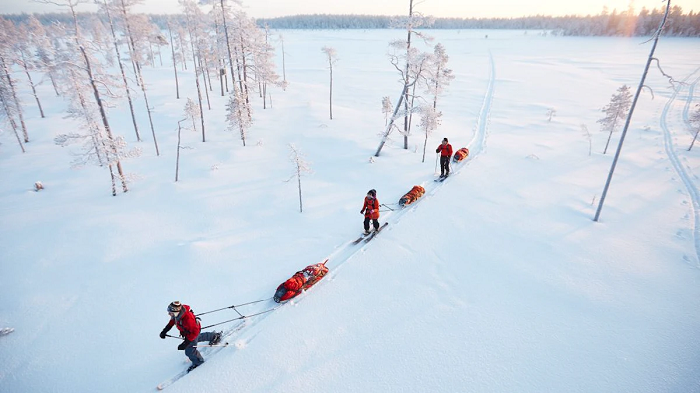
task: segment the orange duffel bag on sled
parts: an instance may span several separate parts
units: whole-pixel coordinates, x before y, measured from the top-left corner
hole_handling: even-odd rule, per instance
[[[279,286],[276,291],[273,298],[275,302],[279,303],[295,297],[312,286],[325,276],[329,270],[325,265],[328,260],[327,258],[324,262],[308,266],[301,271],[299,271]]]
[[[399,200],[399,205],[403,207],[410,204],[414,202],[418,199],[425,193],[425,189],[422,186],[416,185],[407,193]]]
[[[469,149],[465,147],[460,149],[454,154],[453,159],[454,162],[460,162],[467,157],[468,157],[469,153]]]

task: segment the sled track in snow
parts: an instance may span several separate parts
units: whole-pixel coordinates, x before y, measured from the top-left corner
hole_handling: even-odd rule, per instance
[[[693,233],[696,257],[696,267],[700,268],[700,192],[692,179],[693,175],[688,173],[682,163],[675,149],[672,136],[667,123],[667,118],[672,107],[677,98],[679,92],[684,88],[682,84],[671,96],[664,107],[660,117],[660,126],[664,135],[664,144],[666,153],[676,172],[683,182],[688,193],[691,199],[690,207],[693,215]],[[700,81],[700,77],[696,77],[693,83],[689,85],[689,97],[686,103],[686,110],[689,106],[689,101],[692,100],[692,93],[696,84]],[[684,81],[688,80],[700,70],[700,67],[687,76]],[[687,116],[684,110],[683,117]]]
[[[264,328],[263,320],[274,314],[281,308],[298,303],[304,300],[307,294],[304,292],[283,304],[276,304],[270,300],[239,308],[242,313],[251,316],[235,322],[224,331],[224,341],[229,342],[232,350],[236,350],[238,342],[248,343],[260,333]],[[460,172],[463,167],[485,149],[492,101],[494,96],[495,74],[495,66],[492,54],[489,52],[490,67],[488,84],[482,105],[474,128],[475,132],[473,137],[467,146],[470,151],[469,156],[455,166],[451,172],[450,178]],[[327,256],[329,269],[328,278],[317,283],[313,288],[321,288],[335,276],[341,266],[359,252],[363,252],[372,242],[353,244],[351,240],[339,246],[331,254]],[[422,200],[433,194],[445,184],[445,182],[424,181],[423,186],[426,190],[425,195],[416,202],[402,209],[398,207],[384,215],[385,222],[392,224],[398,223],[403,215],[414,210],[421,204]],[[214,348],[210,350],[203,350],[204,357],[210,357],[227,348]],[[172,385],[178,378],[174,380],[167,380],[162,383],[162,388]],[[391,225],[384,230],[391,230]],[[381,239],[381,233],[377,236]],[[281,278],[282,282],[287,278]]]

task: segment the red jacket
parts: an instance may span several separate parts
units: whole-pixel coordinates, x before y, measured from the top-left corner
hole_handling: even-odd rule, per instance
[[[189,305],[182,305],[183,310],[181,312],[177,317],[172,317],[166,327],[166,329],[170,329],[174,324],[177,328],[186,339],[190,341],[195,341],[199,334],[201,329],[200,323],[199,323]]]
[[[362,208],[361,212],[364,213],[365,217],[372,219],[379,219],[379,203],[377,198],[373,198],[365,197],[364,202],[363,208]]]
[[[453,152],[452,146],[448,143],[444,145],[443,144],[439,145],[437,149],[436,148],[436,153],[440,153],[442,157],[451,157]]]

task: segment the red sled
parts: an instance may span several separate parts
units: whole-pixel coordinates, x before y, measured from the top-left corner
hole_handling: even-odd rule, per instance
[[[453,159],[454,162],[460,162],[464,159],[469,155],[469,149],[465,147],[460,149],[454,154]]]
[[[275,302],[279,303],[293,298],[317,283],[320,280],[328,273],[329,269],[325,265],[328,260],[327,258],[324,262],[310,265],[294,274],[291,278],[287,280],[278,287],[273,298]]]

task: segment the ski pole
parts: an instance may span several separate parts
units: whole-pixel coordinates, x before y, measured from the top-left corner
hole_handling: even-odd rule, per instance
[[[224,344],[208,345],[209,344],[193,346],[194,348],[207,347],[225,347],[229,345],[228,343]]]
[[[164,336],[169,337],[175,338],[179,339],[184,340],[184,338],[177,336],[175,336],[167,334]]]
[[[436,160],[434,174],[437,174],[437,169],[439,154],[436,154]]]

